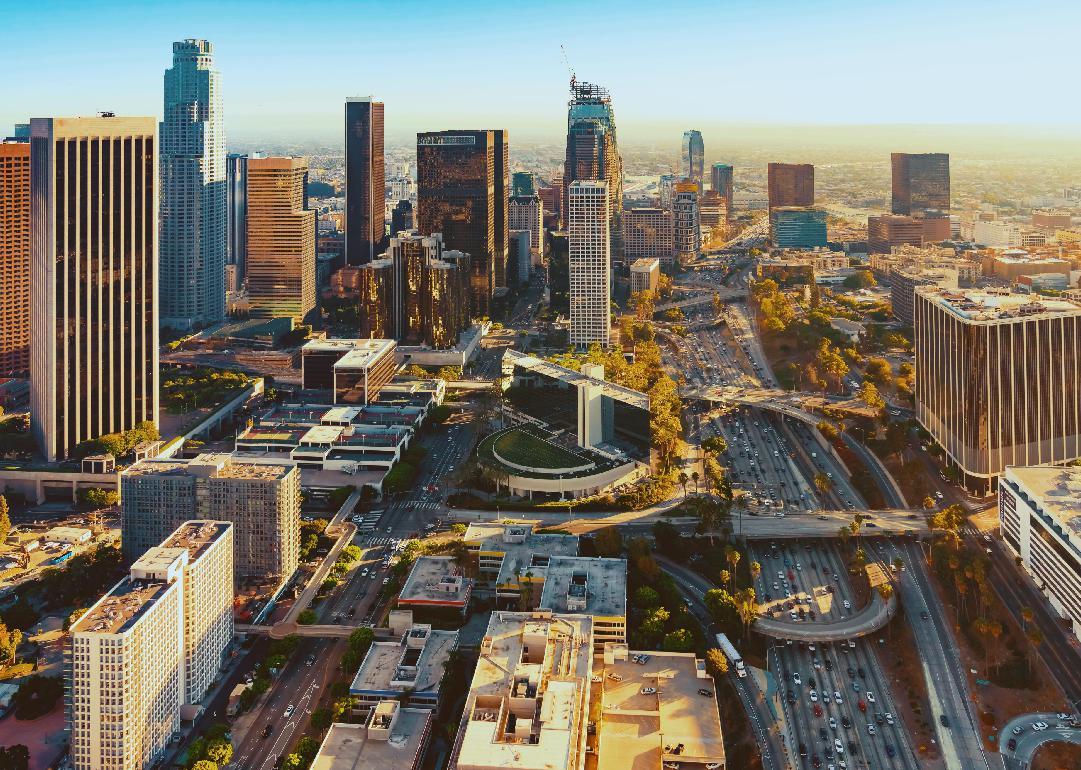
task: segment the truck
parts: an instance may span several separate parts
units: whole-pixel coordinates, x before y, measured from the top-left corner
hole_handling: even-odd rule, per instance
[[[747,676],[745,665],[740,655],[724,633],[719,633],[716,636],[718,646],[728,659],[730,663],[734,668],[738,676],[742,678]]]

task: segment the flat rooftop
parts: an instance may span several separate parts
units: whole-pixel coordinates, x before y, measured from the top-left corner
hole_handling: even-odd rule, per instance
[[[1056,521],[1063,528],[1068,530],[1081,548],[1081,467],[1027,466],[1027,467],[1007,467],[1007,478],[1013,477],[1031,497],[1037,499],[1041,510]]]
[[[636,259],[631,265],[629,269],[633,272],[648,272],[655,268],[659,269],[660,261],[658,258],[650,258],[645,257]]]
[[[649,410],[649,397],[644,393],[612,383],[602,379],[593,378],[579,372],[509,348],[504,354],[503,361],[516,367],[528,370],[574,386],[590,384],[601,386],[603,394],[613,399],[644,410]]]
[[[242,458],[234,453],[203,453],[190,460],[154,459],[143,460],[131,466],[123,474],[129,476],[152,475],[199,475],[214,478],[257,479],[270,480],[284,477],[293,469],[289,465],[270,465],[244,462]]]
[[[377,349],[352,349],[345,353],[334,365],[334,370],[343,369],[365,369],[369,367],[389,353],[392,353],[394,343],[390,342],[390,347],[386,347]]]
[[[134,580],[129,577],[125,577],[83,615],[70,630],[74,633],[120,634],[125,632],[172,588],[174,584],[156,581]]]
[[[432,712],[424,709],[399,708],[388,740],[370,739],[367,725],[345,724],[332,724],[311,766],[311,770],[383,770],[412,767],[427,738]]]
[[[597,770],[658,770],[665,761],[692,763],[684,766],[695,767],[713,762],[724,763],[725,753],[714,682],[709,675],[698,677],[703,665],[692,653],[668,653],[651,651],[643,654],[650,656],[644,665],[634,663],[630,657],[610,663],[597,661],[602,681],[593,685],[591,693],[591,714],[601,713],[597,725]],[[642,688],[654,688],[655,694],[642,694]],[[700,695],[699,688],[708,690],[712,697]],[[621,682],[611,678],[612,674],[622,677]],[[679,754],[673,753],[682,744]]]
[[[458,632],[434,630],[427,626],[413,625],[400,640],[374,642],[368,651],[350,687],[350,691],[354,693],[385,694],[389,697],[395,697],[407,688],[414,692],[434,692],[438,691],[450,654],[457,645]],[[415,675],[402,669],[403,664],[415,669]],[[426,640],[421,640],[417,634],[426,633]],[[418,641],[423,641],[423,647],[414,646]],[[407,680],[409,684],[397,684]]]
[[[226,534],[232,526],[231,523],[207,520],[190,520],[180,525],[160,546],[164,548],[186,548],[189,553],[189,562],[193,563],[203,553]]]
[[[531,572],[536,576],[544,574],[551,558],[557,556],[578,556],[579,536],[563,534],[537,534],[534,530],[536,522],[527,521],[518,523],[494,522],[472,522],[463,537],[465,543],[481,552],[502,553],[503,558],[496,584],[508,584],[520,574]]]
[[[583,557],[553,556],[549,561],[539,607],[559,613],[584,613],[594,616],[627,616],[627,561],[623,559]],[[577,599],[584,599],[585,607],[567,606]]]
[[[416,559],[398,598],[399,603],[437,606],[442,605],[463,606],[469,602],[473,581],[462,576],[462,572],[453,558],[446,556],[423,556]]]
[[[313,340],[306,343],[302,348],[302,353],[338,353],[357,352],[371,356],[379,355],[392,350],[396,345],[395,340],[381,339],[358,339],[330,338],[332,339]]]
[[[958,290],[933,287],[917,287],[916,293],[927,298],[948,312],[966,321],[977,322],[1016,321],[1042,317],[1081,314],[1081,306],[1072,301],[1018,293],[980,290]]]

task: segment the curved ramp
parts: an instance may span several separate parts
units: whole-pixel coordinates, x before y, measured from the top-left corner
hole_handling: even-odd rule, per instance
[[[753,625],[754,630],[770,637],[812,642],[827,642],[867,635],[884,627],[897,611],[897,596],[892,594],[888,602],[883,601],[880,594],[875,593],[870,604],[855,614],[843,620],[826,623],[813,621],[794,622],[769,618],[759,618]]]

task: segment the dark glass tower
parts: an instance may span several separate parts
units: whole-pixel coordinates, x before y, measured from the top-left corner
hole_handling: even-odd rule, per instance
[[[385,217],[384,104],[369,97],[347,99],[345,106],[345,150],[346,184],[345,247],[347,265],[366,264],[379,255],[385,247]]]
[[[770,209],[781,207],[808,207],[814,205],[814,165],[808,164],[768,163],[768,204]]]
[[[704,177],[704,142],[701,132],[697,130],[688,130],[683,133],[681,158],[684,177],[691,179],[699,184],[699,190],[701,194]]]
[[[950,208],[950,178],[949,155],[945,153],[927,153],[921,154],[891,153],[892,177],[892,214],[919,216],[928,211],[948,212]]]

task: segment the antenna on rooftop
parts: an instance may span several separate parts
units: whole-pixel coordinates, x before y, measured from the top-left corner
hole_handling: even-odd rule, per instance
[[[564,63],[570,75],[570,89],[573,91],[576,85],[576,75],[569,62],[564,45],[561,42],[560,46],[563,63]]]

